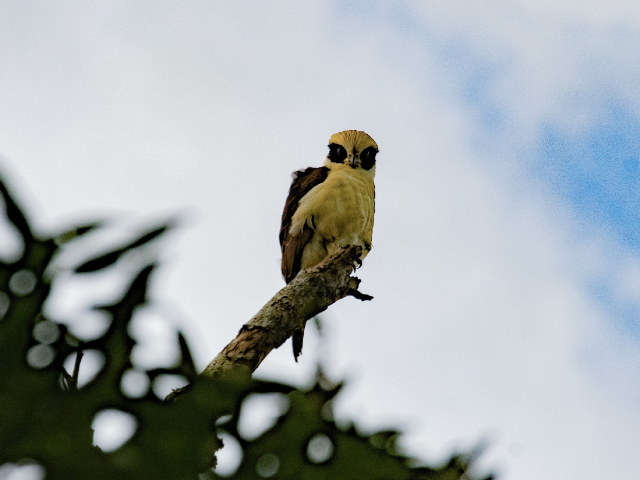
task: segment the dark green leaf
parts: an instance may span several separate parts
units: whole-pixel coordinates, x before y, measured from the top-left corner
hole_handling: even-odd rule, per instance
[[[145,244],[156,238],[175,226],[175,221],[171,221],[166,224],[151,231],[143,235],[125,247],[127,250],[131,249],[136,248]]]
[[[92,223],[72,228],[65,231],[61,233],[54,237],[54,242],[59,246],[72,240],[82,236],[104,225],[104,222],[92,222]]]
[[[127,244],[95,258],[89,260],[74,269],[76,273],[85,273],[94,272],[110,266],[117,262],[121,256],[130,251],[146,244],[164,233],[175,225],[175,221],[169,221],[164,225],[148,232]]]
[[[0,180],[0,193],[4,198],[7,217],[10,222],[16,227],[26,242],[34,238],[25,215],[13,199],[5,183],[1,177]]]
[[[88,261],[75,268],[75,273],[85,273],[94,272],[105,268],[114,264],[126,250],[122,249],[118,249]]]

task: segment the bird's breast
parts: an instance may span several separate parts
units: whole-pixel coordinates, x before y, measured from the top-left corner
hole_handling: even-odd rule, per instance
[[[314,264],[333,250],[338,247],[350,244],[361,245],[366,251],[371,245],[374,211],[374,185],[373,178],[365,172],[343,165],[332,165],[331,171],[324,182],[313,188],[301,201],[293,217],[290,231],[293,235],[301,231],[305,223],[316,231],[305,253],[307,260],[303,264]]]

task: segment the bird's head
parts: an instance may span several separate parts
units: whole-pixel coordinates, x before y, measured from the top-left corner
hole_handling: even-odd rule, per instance
[[[375,175],[376,154],[378,153],[378,147],[376,143],[369,135],[364,132],[355,130],[347,130],[332,135],[329,142],[329,152],[325,164],[338,163],[345,164],[355,169],[362,169],[370,172],[372,176]]]

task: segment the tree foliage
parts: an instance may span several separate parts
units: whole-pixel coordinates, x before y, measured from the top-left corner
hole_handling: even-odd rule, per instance
[[[49,320],[43,308],[55,276],[48,268],[56,254],[70,242],[101,227],[94,223],[75,228],[59,235],[44,238],[34,233],[28,220],[1,179],[0,190],[5,206],[5,221],[18,231],[24,250],[17,260],[0,264],[0,465],[34,461],[42,466],[49,480],[96,479],[176,479],[219,478],[211,468],[215,461],[215,453],[221,446],[220,431],[234,436],[242,448],[243,456],[237,471],[227,478],[240,479],[268,478],[281,479],[432,479],[447,480],[472,478],[468,470],[474,458],[472,454],[454,455],[447,464],[439,468],[420,466],[397,451],[396,440],[400,434],[392,430],[363,434],[351,426],[341,429],[333,420],[331,406],[342,385],[330,382],[319,369],[314,387],[305,391],[281,383],[261,381],[238,375],[220,377],[214,380],[198,377],[187,342],[180,332],[174,332],[182,354],[175,367],[143,370],[132,363],[131,354],[137,342],[128,332],[135,311],[148,303],[147,288],[156,264],[141,265],[131,277],[123,295],[112,303],[92,307],[108,317],[110,324],[105,333],[95,340],[81,342],[69,333],[66,326]],[[237,428],[241,407],[249,396],[275,394],[282,395],[288,407],[272,427],[254,439],[244,439]],[[126,412],[135,418],[137,427],[132,437],[114,452],[103,452],[93,444],[92,423],[98,413],[110,409]],[[162,375],[177,375],[187,378],[190,384],[189,392],[172,403],[158,398],[151,388],[141,398],[130,398],[122,390],[123,376],[135,369],[152,381]],[[174,225],[168,222],[73,268],[74,275],[89,275],[126,260],[127,255],[160,237]],[[100,351],[106,361],[92,381],[78,388],[78,368],[86,351]],[[64,369],[70,357],[76,359],[70,372]]]

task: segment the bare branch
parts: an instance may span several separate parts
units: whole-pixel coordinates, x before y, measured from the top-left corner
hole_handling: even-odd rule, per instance
[[[357,290],[360,280],[349,276],[353,271],[355,263],[361,252],[361,248],[356,246],[348,246],[326,259],[314,268],[301,271],[295,279],[276,294],[248,323],[243,326],[235,339],[225,347],[200,375],[210,377],[234,369],[247,369],[252,373],[273,349],[281,346],[306,321],[325,310],[332,304]]]
[[[281,346],[305,322],[325,310],[332,304],[349,295],[362,300],[369,300],[373,298],[358,291],[360,280],[350,276],[358,262],[362,249],[358,246],[346,246],[313,268],[301,271],[294,280],[284,287],[246,324],[242,326],[237,336],[213,359],[199,377],[211,378],[227,372],[240,371],[251,374],[272,350]],[[173,400],[184,391],[178,390],[168,396],[166,400]]]

